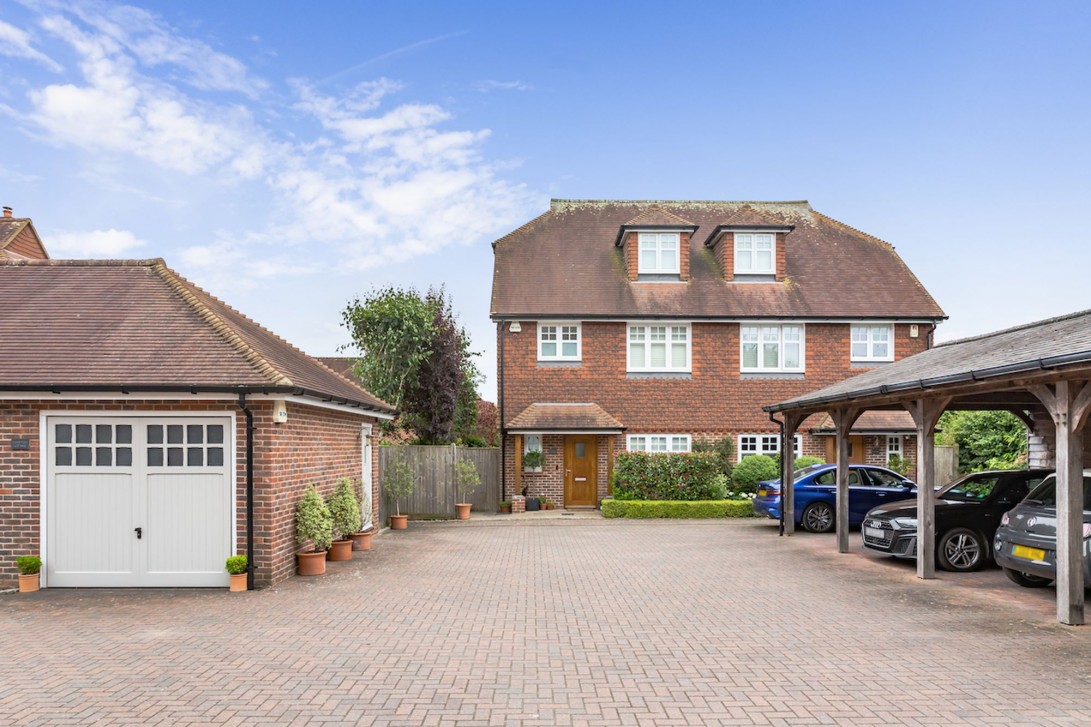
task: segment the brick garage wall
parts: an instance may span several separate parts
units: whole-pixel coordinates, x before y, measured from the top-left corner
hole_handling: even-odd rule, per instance
[[[553,366],[538,364],[536,345],[537,330],[535,321],[521,321],[521,333],[511,333],[506,325],[500,326],[503,378],[502,409],[508,422],[534,402],[595,402],[627,426],[627,433],[698,433],[709,438],[779,432],[761,406],[798,396],[868,370],[850,362],[849,323],[811,323],[806,326],[806,371],[804,376],[755,378],[740,373],[739,324],[692,323],[692,373],[667,376],[637,376],[626,373],[626,324],[619,322],[582,322],[582,361],[577,365]],[[895,325],[895,353],[900,358],[925,350],[929,326],[921,325],[918,338],[909,338],[909,325]],[[511,443],[507,443],[506,490],[511,494],[512,470]]]
[[[255,422],[255,556],[259,566],[255,574],[257,584],[268,585],[292,574],[294,567],[294,506],[307,483],[314,480],[327,493],[341,475],[360,480],[361,443],[358,436],[361,423],[373,420],[355,415],[289,404],[289,424],[276,426],[272,421],[272,403],[266,401],[249,403]],[[245,504],[245,418],[233,402],[198,400],[182,402],[137,402],[126,400],[64,402],[31,400],[0,402],[0,443],[9,448],[0,458],[0,588],[17,584],[16,556],[40,553],[40,415],[42,411],[97,412],[120,415],[132,412],[158,412],[187,415],[228,414],[234,417],[236,434],[237,552],[246,553]],[[377,508],[378,488],[377,455],[372,457],[373,507]],[[30,439],[29,451],[10,451],[10,441],[14,438]],[[324,464],[321,456],[330,456]]]

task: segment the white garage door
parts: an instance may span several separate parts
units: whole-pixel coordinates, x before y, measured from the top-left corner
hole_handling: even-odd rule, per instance
[[[231,416],[188,417],[52,416],[47,415],[42,439],[46,464],[44,560],[47,586],[132,587],[165,586],[227,586],[224,558],[234,553],[233,528],[235,508],[231,474],[233,435]]]

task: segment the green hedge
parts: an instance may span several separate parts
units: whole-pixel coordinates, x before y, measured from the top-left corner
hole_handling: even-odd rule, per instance
[[[642,519],[665,518],[745,518],[754,516],[752,502],[748,500],[659,501],[621,500],[611,499],[602,501],[602,513],[605,518],[625,518]]]
[[[618,455],[615,461],[614,480],[614,494],[617,499],[636,500],[667,500],[676,501],[711,500],[723,496],[724,479],[721,475],[718,456],[712,452],[650,454],[638,452],[626,452]]]

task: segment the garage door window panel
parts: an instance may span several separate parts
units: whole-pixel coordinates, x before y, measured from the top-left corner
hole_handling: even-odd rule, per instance
[[[54,465],[61,467],[130,467],[132,463],[132,434],[131,425],[89,424],[57,424],[54,428]]]
[[[224,425],[206,425],[200,424],[174,425],[148,424],[147,429],[148,446],[147,453],[148,467],[221,467],[224,462],[223,440],[224,436]]]

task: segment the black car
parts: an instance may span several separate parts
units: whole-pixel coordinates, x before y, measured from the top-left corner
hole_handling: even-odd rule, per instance
[[[990,546],[1003,514],[1021,501],[1029,491],[1052,472],[1045,469],[978,472],[963,477],[937,491],[935,505],[936,561],[941,569],[951,571],[974,571],[991,557]],[[885,504],[871,509],[864,518],[861,529],[864,547],[870,551],[898,557],[915,559],[917,554],[917,508],[915,499]]]

